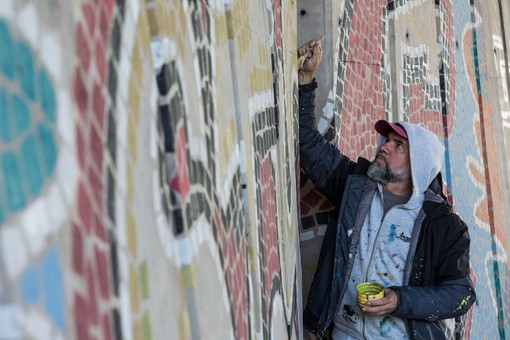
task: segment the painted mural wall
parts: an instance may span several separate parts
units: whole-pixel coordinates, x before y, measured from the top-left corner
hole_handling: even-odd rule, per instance
[[[465,338],[510,338],[510,272],[508,263],[510,219],[504,209],[508,200],[508,149],[501,146],[510,127],[506,36],[492,26],[495,16],[489,7],[499,3],[464,0],[362,0],[324,1],[323,11],[311,1],[189,0],[1,0],[0,9],[0,339],[188,339],[301,339],[301,312],[331,207],[298,169],[296,46],[305,38],[327,35],[322,74],[329,75],[318,90],[317,127],[350,157],[373,156],[376,137],[372,125],[379,118],[401,119],[422,123],[443,139],[447,150],[443,172],[455,209],[469,225],[472,239],[472,276],[477,284],[478,301],[468,316]],[[313,14],[310,29],[302,19]]]
[[[0,339],[73,339],[197,339],[300,338],[301,274],[298,239],[299,234],[296,135],[297,90],[296,79],[296,5],[294,1],[117,0],[49,1],[3,0],[0,4],[0,276]]]

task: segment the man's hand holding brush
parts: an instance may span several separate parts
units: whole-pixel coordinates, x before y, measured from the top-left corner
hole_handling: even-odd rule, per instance
[[[313,39],[307,42],[298,48],[298,84],[306,84],[312,82],[315,76],[315,73],[321,61],[322,57],[322,50],[321,41],[325,38],[323,37],[320,39]]]

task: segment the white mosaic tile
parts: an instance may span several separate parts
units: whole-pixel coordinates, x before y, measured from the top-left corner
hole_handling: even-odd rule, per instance
[[[18,11],[15,19],[17,23],[21,26],[19,30],[24,37],[24,38],[28,40],[34,49],[38,49],[39,45],[39,20],[37,10],[34,5],[30,4]]]
[[[190,249],[190,246],[189,241],[187,237],[183,237],[176,240],[176,243],[179,250],[180,260],[180,266],[190,265],[192,260],[192,249]]]
[[[317,231],[317,236],[324,236],[327,228],[327,226],[321,226],[316,229]]]
[[[164,62],[163,53],[161,43],[159,38],[153,38],[150,43],[152,55],[153,67],[156,70],[158,70],[163,66]]]
[[[21,216],[21,221],[23,229],[24,230],[30,253],[34,256],[38,254],[46,248],[49,233],[51,229],[49,225],[50,223],[43,198],[39,198],[34,201],[27,209],[25,209]]]
[[[152,174],[152,183],[153,203],[153,207],[154,211],[158,214],[163,212],[162,202],[161,201],[161,195],[159,181],[159,175],[158,171],[153,171]]]
[[[175,240],[172,235],[170,227],[167,222],[166,218],[163,213],[159,213],[156,218],[156,222],[160,243],[164,250],[166,257],[170,260],[172,264],[177,265],[179,264],[179,250],[175,244]]]
[[[126,209],[124,197],[117,192],[115,195],[115,211],[117,231],[117,239],[121,247],[127,247],[126,221]],[[119,183],[120,185],[125,184],[123,183]],[[121,164],[120,162],[116,164]]]
[[[128,282],[129,280],[129,275],[130,271],[129,270],[130,265],[129,260],[126,254],[130,251],[126,248],[122,248],[118,253],[118,258],[120,273],[120,277],[122,281]]]
[[[227,170],[223,179],[223,183],[221,183],[221,171],[218,169],[216,172],[216,187],[218,190],[218,196],[222,208],[227,209],[230,200],[230,196],[233,194],[232,189],[233,179],[235,175],[237,169],[239,165],[239,149],[237,144],[236,144],[231,155],[230,155],[227,166]],[[217,166],[221,166],[221,164],[216,163]]]
[[[324,117],[330,119],[333,117],[334,111],[334,106],[333,102],[329,101],[328,101],[322,110]]]
[[[118,151],[126,152],[123,150],[126,150],[128,145],[127,140],[128,112],[124,101],[118,101],[116,105],[117,115],[117,149],[125,149]]]
[[[138,19],[140,12],[140,5],[139,1],[128,1],[127,11],[126,12],[134,18],[135,18],[134,22],[136,23],[138,20]]]
[[[502,38],[498,35],[493,34],[493,44],[494,48],[501,50],[503,50],[503,45]]]
[[[58,185],[62,192],[64,196],[66,202],[74,202],[75,197],[77,180],[78,176],[77,161],[73,152],[70,147],[65,147],[65,146],[60,149],[56,170],[57,173],[55,177],[58,179]]]
[[[52,333],[54,328],[52,322],[44,315],[38,311],[34,309],[30,309],[25,315],[23,319],[24,324],[26,328],[26,332],[29,337],[35,339],[47,339],[49,340],[54,338]]]
[[[13,1],[11,0],[2,0],[0,4],[0,16],[6,17],[9,18],[14,16]]]
[[[156,120],[151,116],[150,122],[149,125],[149,150],[150,154],[149,155],[152,161],[156,163],[158,156],[158,137]]]
[[[245,151],[246,145],[244,140],[241,140],[239,143],[240,165],[240,171],[244,178],[244,176],[246,173],[246,149]]]
[[[157,85],[155,80],[154,77],[150,84],[151,88],[151,90],[148,100],[149,98],[149,104],[150,110],[149,115],[150,113],[151,126],[154,125],[155,127],[156,123],[156,118],[159,113],[158,110],[157,103],[157,99],[159,95]],[[185,93],[185,90],[182,91]]]
[[[49,71],[52,76],[57,79],[62,79],[62,72],[64,69],[62,66],[62,52],[61,48],[62,44],[54,33],[50,32],[46,32],[41,38],[41,48],[37,52],[39,56],[42,60],[45,66]]]
[[[131,324],[132,326],[132,317],[130,301],[130,293],[129,288],[125,282],[120,282],[120,308],[122,317],[121,318],[121,322],[122,334],[124,339],[129,340],[133,339],[132,329]]]
[[[131,61],[126,57],[120,59],[119,64],[118,72],[119,76],[118,89],[117,91],[121,98],[126,99],[128,98],[129,93],[130,75],[132,74],[131,65]],[[129,52],[124,52],[131,56],[131,49]],[[131,108],[135,110],[138,108]]]
[[[57,121],[58,131],[59,135],[62,139],[63,144],[71,145],[74,146],[75,142],[75,124],[74,117],[72,113],[74,109],[71,100],[70,94],[68,91],[58,87],[58,91],[56,94],[58,106],[58,117]]]
[[[315,238],[315,231],[313,230],[307,230],[309,231],[305,231],[300,234],[300,240],[301,242],[306,241],[308,241],[314,238]]]
[[[272,303],[271,328],[270,334],[272,339],[283,339],[289,336],[286,331],[287,330],[285,319],[284,307],[281,295],[278,292],[274,297]]]
[[[49,189],[48,198],[45,203],[49,218],[49,227],[51,232],[54,232],[60,228],[67,220],[69,211],[67,210],[66,205],[62,197],[62,193],[56,185],[54,185]]]
[[[0,339],[19,339],[23,338],[23,319],[21,310],[20,306],[9,304],[7,305],[0,305]]]
[[[201,87],[200,89],[201,83],[201,78],[200,73],[201,75],[200,68],[200,62],[198,58],[198,56],[195,56],[193,62],[194,71],[193,73],[195,77],[194,86],[195,84],[196,89],[196,93],[201,93]]]
[[[323,135],[325,134],[329,126],[329,122],[325,119],[322,116],[317,123],[317,130]]]
[[[202,161],[202,162],[207,163],[207,147],[203,138],[189,138],[188,143],[190,154],[193,158],[197,158]],[[193,136],[189,133],[188,131],[188,136]]]
[[[129,165],[127,164],[129,156],[124,150],[118,149],[116,156],[116,164],[118,164],[116,180],[116,190],[123,196],[127,196],[127,168]]]
[[[22,229],[20,228],[4,225],[0,231],[0,236],[2,256],[4,260],[6,271],[9,278],[14,278],[21,274],[27,265],[28,261],[28,251],[22,236]]]

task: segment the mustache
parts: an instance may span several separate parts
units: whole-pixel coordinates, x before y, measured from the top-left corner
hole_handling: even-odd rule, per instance
[[[382,159],[386,162],[384,163],[387,163],[387,156],[383,153],[382,153],[379,151],[376,155],[375,159],[376,157],[376,159],[380,157]]]

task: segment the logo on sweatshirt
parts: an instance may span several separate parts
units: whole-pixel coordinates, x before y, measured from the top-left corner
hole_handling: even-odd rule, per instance
[[[411,239],[411,237],[409,236],[404,235],[404,232],[400,232],[402,233],[398,236],[396,238],[401,240],[407,243],[410,243]]]

